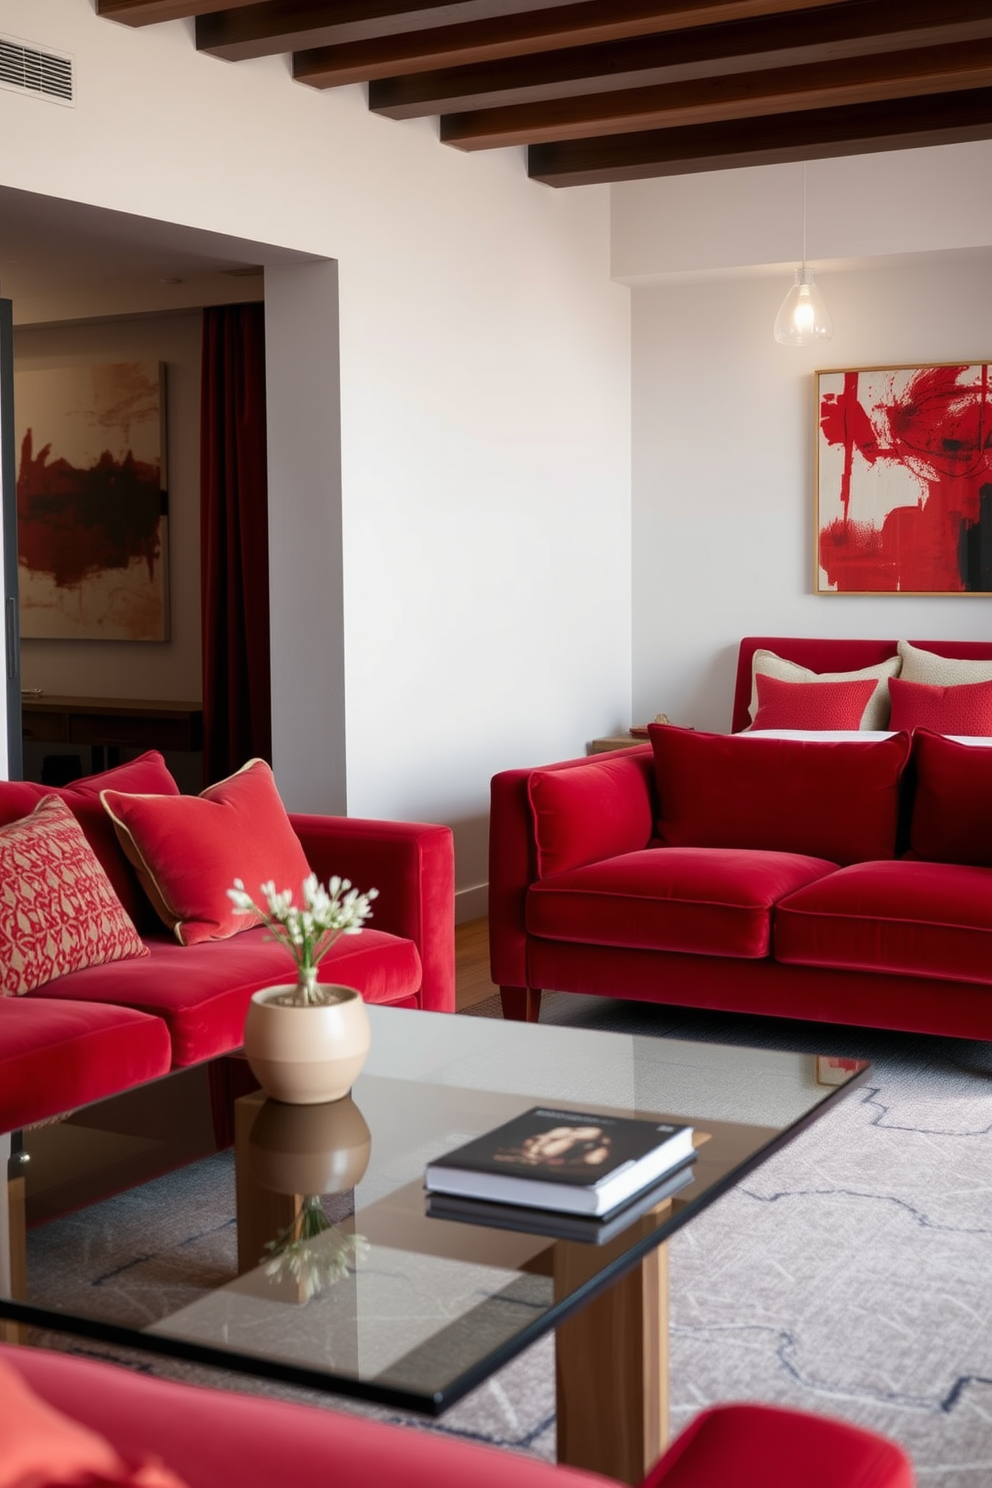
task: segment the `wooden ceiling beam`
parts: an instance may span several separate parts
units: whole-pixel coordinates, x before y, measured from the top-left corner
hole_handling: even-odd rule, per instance
[[[528,55],[523,57],[369,81],[369,106],[374,112],[397,119],[541,102],[551,99],[658,86],[693,79],[842,59],[879,52],[972,41],[992,37],[992,7],[987,0],[948,0],[936,21],[932,0],[906,0],[894,14],[891,0],[862,0],[841,12],[808,11],[797,16],[768,18]]]
[[[465,150],[491,149],[657,129],[728,123],[763,116],[863,105],[992,86],[992,40],[965,45],[858,58],[810,67],[772,69],[768,72],[697,80],[668,86],[553,100],[543,103],[442,116],[441,140]]]
[[[532,179],[557,187],[610,183],[710,171],[992,139],[992,87],[970,92],[839,109],[829,109],[673,130],[658,130],[531,146],[528,152],[528,174]]]
[[[851,0],[661,0],[577,0],[551,10],[535,6],[495,19],[404,30],[331,45],[297,44],[293,77],[312,86],[323,88],[479,63],[660,33],[665,33],[794,11],[843,11]]]
[[[179,19],[192,18],[217,9],[217,0],[97,0],[97,15],[135,26],[141,26]],[[228,10],[255,4],[258,0],[225,0]]]

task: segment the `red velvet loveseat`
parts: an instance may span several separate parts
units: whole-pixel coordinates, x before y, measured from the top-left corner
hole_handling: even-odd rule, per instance
[[[0,782],[0,833],[25,821],[44,797],[58,796],[70,809],[140,937],[139,953],[68,971],[17,996],[0,996],[0,1132],[12,1130],[121,1091],[177,1067],[203,1062],[240,1046],[247,1003],[258,988],[292,978],[292,962],[259,925],[229,936],[182,944],[159,920],[124,853],[100,791],[117,792],[129,800],[177,804],[197,828],[204,798],[181,797],[161,755],[152,754],[57,790],[25,782]],[[373,920],[360,934],[343,936],[321,962],[321,979],[358,987],[369,1002],[452,1011],[454,1006],[453,849],[450,828],[432,825],[294,814],[282,821],[294,853],[325,883],[333,875],[350,878],[360,889],[377,888]],[[10,927],[36,888],[31,872],[18,882],[16,850],[7,849],[0,886],[0,961],[8,974],[15,955]],[[174,867],[194,878],[210,871],[212,844],[176,835]],[[221,885],[222,897],[232,878],[228,871]],[[175,830],[166,817],[166,838]]]
[[[992,751],[921,727],[892,734],[876,728],[834,741],[832,735],[709,734],[655,725],[650,744],[530,770],[505,771],[493,779],[490,839],[490,934],[492,974],[508,1017],[538,1017],[540,988],[975,1038],[992,1038]],[[941,657],[969,663],[977,676],[992,680],[992,643],[961,643],[749,638],[741,644],[733,722],[737,731],[748,727],[754,652],[768,650],[821,676],[879,665],[894,674],[900,655],[940,679]],[[968,669],[952,666],[944,688],[919,684],[927,707],[942,693],[949,707],[984,696]]]
[[[603,1477],[483,1446],[322,1410],[157,1380],[108,1365],[34,1349],[0,1347],[0,1481],[8,1488],[53,1488],[58,1484],[119,1484],[123,1488],[272,1488],[295,1482],[328,1483],[337,1488],[382,1488],[395,1482],[407,1488],[442,1488],[469,1483],[478,1488],[611,1488]],[[761,1406],[740,1405],[704,1412],[684,1431],[645,1480],[642,1488],[819,1488],[912,1488],[914,1477],[908,1457],[892,1443],[848,1425],[818,1417]],[[99,1476],[78,1473],[85,1464],[95,1468]]]

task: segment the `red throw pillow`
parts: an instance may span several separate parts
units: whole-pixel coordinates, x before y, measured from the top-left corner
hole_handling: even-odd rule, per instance
[[[818,857],[842,864],[894,857],[899,799],[899,782],[910,751],[910,736],[901,733],[883,740],[847,741],[780,740],[747,733],[718,735],[649,724],[654,755],[661,816],[655,827],[662,845],[737,848],[783,851]]]
[[[44,798],[26,819],[0,827],[0,995],[20,995],[67,973],[113,961],[149,954],[78,823],[66,805],[54,795]]]
[[[859,730],[867,706],[876,689],[877,683],[871,679],[811,683],[786,681],[759,672],[755,677],[758,707],[751,729],[802,730]]]
[[[913,735],[913,763],[917,774],[910,829],[910,852],[925,860],[973,866],[992,866],[992,747],[960,743],[922,729]]]
[[[156,1461],[150,1460],[131,1467],[103,1437],[59,1411],[35,1394],[14,1367],[0,1360],[0,1488],[84,1488],[103,1488],[103,1484],[123,1488],[184,1488],[178,1477]]]
[[[257,900],[260,884],[273,879],[278,890],[291,889],[297,895],[310,871],[301,843],[292,829],[268,763],[258,759],[249,761],[240,771],[196,796],[125,795],[111,789],[101,792],[101,799],[113,822],[120,842],[159,916],[182,944],[191,945],[210,939],[225,939],[260,922],[255,916],[236,913],[227,892],[236,878],[242,879],[249,893]]]
[[[892,678],[890,682],[891,710],[891,727],[895,730],[928,729],[941,734],[959,735],[992,736],[992,680],[957,685],[939,686]]]
[[[0,825],[25,818],[42,798],[53,795],[62,799],[79,822],[88,841],[99,859],[127,913],[138,926],[155,923],[135,875],[119,846],[114,828],[99,799],[103,789],[177,796],[179,788],[158,751],[150,751],[134,760],[100,773],[79,779],[64,787],[56,788],[32,782],[0,780]]]

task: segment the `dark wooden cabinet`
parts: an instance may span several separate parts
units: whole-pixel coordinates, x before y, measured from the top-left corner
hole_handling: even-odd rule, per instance
[[[23,739],[25,743],[74,744],[92,749],[94,771],[119,762],[121,749],[157,749],[163,751],[200,751],[203,743],[203,712],[200,703],[43,695],[36,697],[24,695],[21,702]]]

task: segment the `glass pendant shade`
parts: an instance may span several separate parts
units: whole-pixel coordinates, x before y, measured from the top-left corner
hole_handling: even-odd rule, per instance
[[[805,266],[796,270],[795,281],[779,309],[774,325],[774,336],[777,343],[801,347],[829,339],[833,333],[832,321],[821,292],[814,282],[813,271]]]

